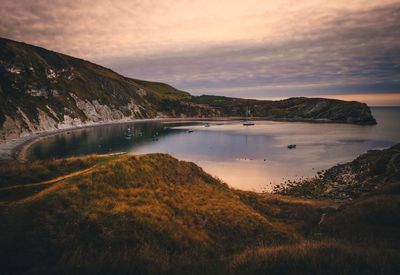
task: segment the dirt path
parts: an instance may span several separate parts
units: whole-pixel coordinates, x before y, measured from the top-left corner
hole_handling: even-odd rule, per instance
[[[55,183],[73,178],[74,177],[90,173],[91,172],[98,167],[104,164],[104,162],[94,164],[94,165],[88,168],[57,177],[52,179],[36,183],[27,184],[10,186],[6,187],[0,189],[0,195],[4,195],[4,193],[10,193],[7,195],[14,193],[18,194],[18,192],[22,193],[28,191],[32,188],[32,193],[22,198],[6,201],[0,202],[4,206],[9,206],[14,205],[28,201],[38,197],[49,192],[51,190],[53,190],[58,187]],[[121,153],[116,153],[110,154],[100,155],[100,157],[113,156],[118,156],[126,154],[125,152]],[[35,193],[34,189],[38,187],[43,187],[43,189]]]
[[[55,183],[62,180],[74,177],[75,176],[83,174],[88,172],[94,169],[96,165],[95,166],[82,170],[71,173],[66,175],[60,176],[56,178],[49,180],[37,183],[30,184],[26,184],[11,186],[0,188],[0,192],[7,191],[11,191],[15,190],[28,188],[46,185],[50,184]]]
[[[96,165],[92,166],[92,167],[65,175],[49,180],[37,183],[21,185],[13,186],[8,187],[0,189],[0,195],[4,195],[5,192],[9,196],[17,195],[16,199],[7,199],[1,202],[0,203],[3,206],[8,206],[6,207],[12,206],[32,200],[47,193],[52,190],[58,188],[58,182],[72,178],[77,176],[86,174],[91,172],[98,166]],[[38,191],[34,189],[41,186],[45,189]],[[24,192],[26,192],[29,194],[24,195]],[[22,197],[17,197],[22,195]]]

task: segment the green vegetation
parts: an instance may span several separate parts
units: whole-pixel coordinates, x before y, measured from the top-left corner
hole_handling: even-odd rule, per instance
[[[18,136],[22,133],[37,130],[47,130],[72,119],[82,122],[113,120],[124,118],[153,118],[157,116],[188,117],[245,116],[245,109],[249,108],[252,116],[273,119],[332,121],[348,123],[369,124],[376,123],[368,106],[363,103],[313,98],[294,98],[277,101],[269,101],[210,96],[192,96],[167,84],[127,78],[101,66],[83,60],[30,45],[0,38],[0,141]],[[6,116],[16,124],[11,127],[5,127]]]
[[[207,174],[195,164],[178,160],[164,154],[108,156],[97,160],[93,157],[52,161],[55,166],[65,163],[58,173],[64,177],[35,192],[21,192],[17,187],[3,202],[0,211],[0,273],[25,274],[93,274],[334,274],[398,274],[400,267],[399,235],[398,230],[400,223],[400,205],[399,188],[383,188],[346,203],[329,200],[314,200],[271,194],[263,194],[234,190]],[[27,164],[15,165],[8,185],[27,186],[29,180],[21,175],[37,169],[49,169],[51,162],[34,162],[30,171]],[[34,174],[31,181],[39,181]],[[84,172],[78,173],[78,165]]]
[[[190,100],[192,96],[188,93],[183,91],[181,91],[167,84],[158,82],[154,82],[146,81],[142,80],[132,79],[135,83],[139,84],[141,88],[152,91],[153,92],[161,99],[180,100]]]
[[[203,95],[205,96],[192,97],[192,102],[199,104],[207,105],[216,108],[226,115],[231,116],[245,116],[247,108],[251,116],[277,120],[281,119],[290,120],[296,120],[329,121],[362,124],[375,124],[376,122],[372,116],[369,107],[365,104],[352,101],[345,101],[317,98],[307,98],[301,97],[275,101],[268,101],[249,99],[232,98],[228,97]]]

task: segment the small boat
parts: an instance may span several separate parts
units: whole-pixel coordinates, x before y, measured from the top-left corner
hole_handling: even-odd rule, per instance
[[[207,123],[203,126],[206,127],[210,127],[210,125],[211,124]]]
[[[126,139],[131,139],[133,135],[132,134],[128,132],[129,133],[125,133],[124,136]]]
[[[194,131],[192,130],[188,130],[188,133],[192,133]]]
[[[243,126],[253,126],[256,124],[248,119],[248,118],[250,114],[250,109],[249,111],[248,107],[246,107],[246,117],[243,121]]]
[[[295,149],[296,148],[296,144],[290,144],[286,147],[289,149]]]
[[[243,126],[253,126],[256,124],[253,122],[248,120],[243,122]]]
[[[126,133],[125,131],[124,135],[126,139],[131,139],[131,138],[133,135],[131,131],[131,128],[128,127]]]

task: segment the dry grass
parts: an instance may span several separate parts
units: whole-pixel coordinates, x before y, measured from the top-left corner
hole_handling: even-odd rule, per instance
[[[106,156],[101,157],[97,156],[87,156],[83,157],[74,157],[62,159],[48,160],[43,161],[27,162],[9,161],[11,162],[0,162],[0,188],[17,185],[30,184],[47,180],[67,174],[93,166],[95,164],[107,160]]]
[[[399,237],[394,233],[399,225],[398,212],[399,208],[397,195],[386,193],[341,206],[329,201],[307,200],[276,195],[260,194],[233,190],[192,163],[177,160],[163,153],[139,156],[111,156],[105,161],[94,158],[91,162],[96,164],[91,171],[61,181],[24,199],[12,204],[0,211],[0,264],[2,273],[11,273],[104,274],[223,274],[229,273],[258,274],[320,274],[393,273],[398,267],[399,254],[394,245],[386,245]],[[366,212],[381,218],[371,222]],[[354,226],[359,234],[352,231],[350,225]],[[321,224],[321,215],[327,216]],[[363,237],[356,239],[351,236],[358,235]],[[371,229],[372,234],[365,234]]]
[[[342,242],[338,240],[326,240],[324,241],[306,241],[290,245],[266,247],[262,247],[255,249],[249,249],[233,257],[231,264],[231,272],[238,274],[397,274],[400,269],[399,259],[400,255],[398,251],[382,248],[376,248],[369,246],[358,246],[354,244]]]
[[[138,157],[132,156],[116,157],[87,174],[61,182],[49,191],[45,190],[15,206],[5,209],[2,218],[1,235],[0,240],[4,248],[2,258],[9,269],[17,269],[30,270],[34,267],[43,270],[55,265],[55,272],[71,272],[77,270],[109,273],[115,268],[134,272],[136,268],[147,272],[148,265],[157,270],[173,270],[182,272],[187,266],[217,270],[215,262],[220,262],[224,255],[237,252],[250,245],[285,243],[292,241],[292,236],[283,230],[276,224],[241,201],[238,195],[233,192],[225,185],[203,172],[201,168],[191,163],[179,161],[167,155],[155,154]]]

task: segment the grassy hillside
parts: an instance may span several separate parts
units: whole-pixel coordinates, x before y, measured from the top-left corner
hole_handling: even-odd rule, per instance
[[[131,79],[141,87],[141,88],[150,90],[155,93],[157,97],[161,99],[180,100],[190,100],[192,96],[187,92],[182,91],[175,88],[167,84],[158,82],[153,82],[135,79]]]
[[[62,177],[38,191],[17,173],[26,174],[30,169],[24,166],[15,166],[12,173],[0,169],[0,177],[8,172],[8,186],[15,184],[19,186],[1,200],[0,219],[0,273],[31,274],[55,273],[60,274],[229,274],[396,274],[400,269],[400,261],[398,228],[400,224],[399,193],[393,189],[388,189],[384,192],[370,193],[369,197],[342,204],[327,200],[314,200],[233,190],[207,174],[195,164],[177,160],[163,153],[137,156],[114,156],[81,158],[81,174],[74,164],[78,158],[63,160],[67,167],[58,173]],[[31,166],[46,170],[50,164],[37,162]],[[37,176],[33,176],[31,181],[40,184]]]
[[[87,122],[107,121],[122,119],[147,118],[154,117],[160,114],[179,116],[188,112],[188,104],[180,101],[190,101],[191,96],[186,92],[181,91],[167,84],[126,78],[108,69],[84,60],[30,45],[0,38],[0,130],[0,134],[3,139],[10,135],[17,136],[22,132],[55,128],[60,124],[66,124],[70,126]],[[196,116],[203,115],[201,111],[206,110],[205,115],[216,115],[200,105],[197,109],[193,103],[190,111]]]
[[[250,99],[245,99],[215,96],[206,96],[193,97],[192,101],[199,104],[203,104],[211,106],[221,110],[221,112],[230,116],[245,116],[247,110],[250,116],[257,117],[261,117],[269,119],[306,120],[314,120],[343,122],[361,124],[375,124],[376,122],[372,116],[369,107],[365,104],[353,101],[346,101],[318,98],[309,98],[301,97],[275,101],[266,101]]]
[[[127,78],[111,70],[84,60],[76,58],[35,46],[0,38],[0,141],[18,137],[29,132],[75,126],[86,123],[141,118],[153,118],[157,116],[186,117],[245,116],[246,107],[251,111],[251,116],[278,119],[333,121],[347,123],[370,124],[376,123],[368,106],[362,103],[323,99],[292,98],[287,100],[273,101],[252,100],[213,96],[192,96],[167,84]]]
[[[181,162],[166,155],[155,155],[137,157],[131,156],[118,157],[89,173],[78,177],[59,182],[50,189],[13,203],[6,209],[2,217],[1,240],[4,254],[1,258],[9,269],[32,269],[43,270],[55,265],[54,273],[63,270],[68,273],[76,270],[109,272],[114,271],[163,271],[198,267],[203,269],[212,264],[225,253],[239,251],[249,245],[255,245],[259,243],[289,243],[293,237],[287,232],[241,202],[239,197],[223,184],[206,174],[193,163]]]
[[[10,186],[21,185],[40,182],[85,169],[104,162],[113,157],[106,155],[102,156],[96,155],[98,156],[73,157],[65,159],[60,159],[41,161],[30,162],[8,161],[0,162],[0,188],[5,188]]]

